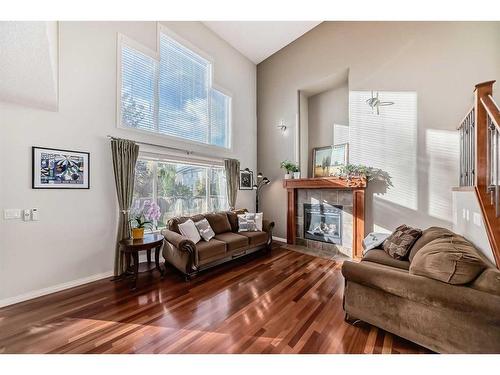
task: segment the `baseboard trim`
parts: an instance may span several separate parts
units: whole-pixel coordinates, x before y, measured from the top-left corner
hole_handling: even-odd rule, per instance
[[[273,241],[284,242],[282,243],[287,243],[287,240],[284,238],[273,236]]]
[[[53,286],[33,291],[16,296],[7,298],[0,301],[0,307],[4,307],[29,300],[46,295],[85,284],[95,281],[113,276],[113,271],[108,271],[106,272],[97,274]]]

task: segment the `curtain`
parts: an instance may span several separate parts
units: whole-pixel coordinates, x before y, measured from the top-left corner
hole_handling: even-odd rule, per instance
[[[228,202],[231,210],[235,209],[236,202],[239,185],[239,178],[240,162],[235,159],[225,159],[224,162],[226,176],[227,190]]]
[[[119,221],[117,235],[117,242],[115,248],[115,254],[114,275],[117,276],[124,272],[126,267],[119,245],[119,241],[130,237],[130,233],[129,210],[132,204],[135,173],[135,167],[139,152],[139,146],[132,141],[121,139],[111,139],[111,145],[113,166],[119,209]]]

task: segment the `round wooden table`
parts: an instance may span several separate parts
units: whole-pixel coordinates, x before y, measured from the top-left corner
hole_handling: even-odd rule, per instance
[[[122,274],[122,278],[133,274],[133,281],[131,285],[131,289],[135,290],[137,287],[138,272],[150,271],[157,269],[163,278],[163,271],[160,266],[159,259],[160,251],[162,247],[164,238],[162,234],[147,234],[141,239],[125,239],[119,242],[121,251],[123,252],[126,258],[126,271]],[[139,252],[144,250],[147,251],[147,262],[139,263]],[[155,262],[153,267],[151,263],[151,250],[155,248]],[[131,266],[131,257],[133,260],[133,266]]]

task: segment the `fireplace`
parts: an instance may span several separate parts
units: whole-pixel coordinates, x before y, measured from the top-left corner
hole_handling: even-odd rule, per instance
[[[321,204],[315,204],[303,203],[304,213],[304,238],[313,240],[342,245],[342,212],[343,206],[339,205]]]

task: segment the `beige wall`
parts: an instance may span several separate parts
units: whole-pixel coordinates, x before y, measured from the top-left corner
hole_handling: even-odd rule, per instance
[[[308,176],[312,176],[312,148],[327,146],[334,144],[334,124],[349,125],[349,95],[347,81],[344,85],[318,94],[313,96],[309,97],[308,102],[308,154],[308,167],[309,171]]]
[[[39,208],[40,222],[26,222],[0,219],[0,305],[9,303],[109,275],[113,266],[118,211],[108,134],[126,138],[184,148],[210,154],[213,158],[237,157],[243,166],[256,170],[256,66],[199,22],[164,22],[167,27],[214,58],[214,82],[233,94],[233,115],[234,147],[233,152],[216,152],[204,146],[187,146],[181,142],[116,128],[116,113],[117,33],[121,33],[152,49],[156,49],[157,35],[157,22],[59,22],[60,56],[59,75],[60,93],[59,110],[55,112],[0,102],[0,168],[3,176],[0,180],[0,213],[6,208]],[[31,148],[37,146],[87,151],[91,154],[91,188],[87,190],[31,190]],[[237,206],[253,209],[255,194],[251,191],[239,191]]]
[[[447,144],[448,135],[453,137],[457,125],[472,103],[472,89],[477,82],[500,78],[500,22],[325,22],[257,66],[258,148],[258,168],[273,181],[262,193],[262,206],[266,216],[276,221],[276,236],[286,237],[286,195],[281,183],[282,173],[278,167],[281,160],[294,158],[294,130],[282,136],[275,126],[283,119],[287,126],[295,127],[298,110],[297,90],[349,68],[349,90],[415,91],[418,96],[417,123],[414,158],[416,165],[411,190],[416,192],[414,207],[406,207],[387,200],[374,185],[368,191],[367,231],[377,228],[388,230],[403,222],[425,228],[431,225],[451,226],[452,221],[450,188],[457,184],[458,172],[455,146]],[[405,192],[404,182],[393,188]],[[396,167],[404,170],[407,166],[396,161]],[[397,137],[391,137],[392,146],[397,146]],[[370,164],[367,156],[363,162]]]

